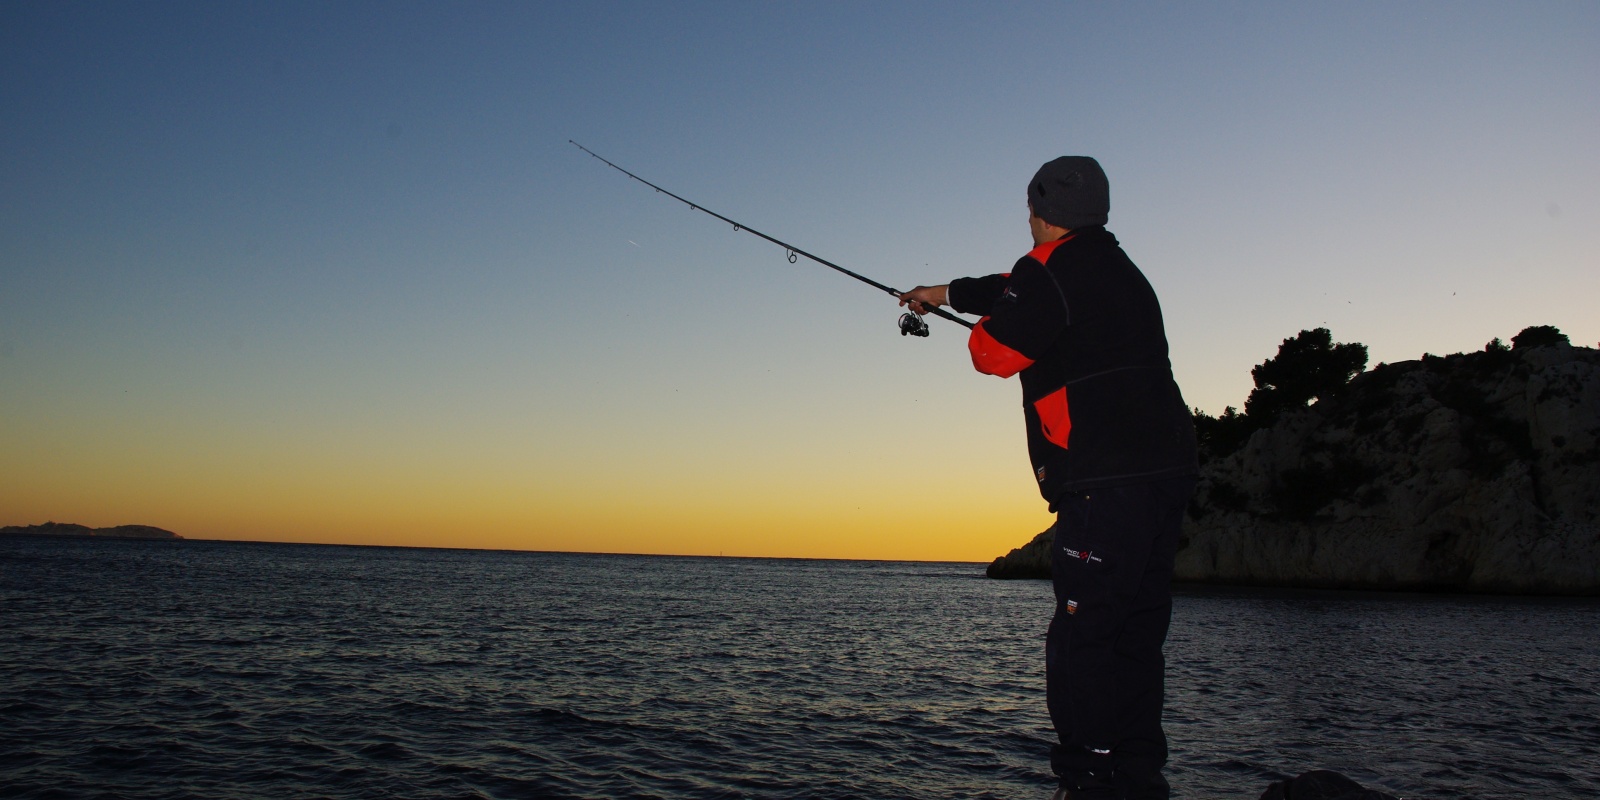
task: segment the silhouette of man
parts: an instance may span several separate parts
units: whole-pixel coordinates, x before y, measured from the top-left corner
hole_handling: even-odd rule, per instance
[[[1039,490],[1057,517],[1051,560],[1056,607],[1046,643],[1047,705],[1059,742],[1052,747],[1051,762],[1060,784],[1056,797],[1076,800],[1168,798],[1171,789],[1161,772],[1168,755],[1162,725],[1165,641],[1171,612],[1170,584],[1183,516],[1198,473],[1192,417],[1172,375],[1159,303],[1149,283],[1105,228],[1109,207],[1108,180],[1094,158],[1067,155],[1044,164],[1028,185],[1029,225],[1035,247],[1007,272],[915,288],[899,296],[917,314],[939,305],[983,316],[968,338],[975,369],[1004,378],[1019,375],[1030,458]]]

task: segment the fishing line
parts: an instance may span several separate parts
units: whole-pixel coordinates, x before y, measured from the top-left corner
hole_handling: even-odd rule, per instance
[[[692,210],[701,211],[731,225],[735,232],[747,232],[784,248],[787,261],[793,265],[802,256],[874,287],[898,298],[901,293],[897,290],[724,216],[650,182],[602,157],[569,138],[569,143],[586,153],[633,179],[689,206]],[[928,336],[927,324],[920,315],[908,311],[900,316],[899,327],[902,335]],[[973,323],[952,314],[939,307],[924,305],[927,312],[969,328],[973,328]]]

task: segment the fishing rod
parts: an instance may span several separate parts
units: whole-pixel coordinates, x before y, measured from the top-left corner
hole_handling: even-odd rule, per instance
[[[586,153],[635,180],[683,203],[693,210],[700,211],[732,225],[736,232],[745,231],[784,248],[789,262],[796,263],[798,257],[802,256],[863,282],[898,298],[902,294],[897,290],[754,229],[704,207],[648,181],[602,157],[569,138],[569,143]],[[928,336],[928,327],[919,315],[909,311],[901,315],[899,324],[901,335]],[[972,329],[974,324],[938,307],[924,304],[927,312]]]

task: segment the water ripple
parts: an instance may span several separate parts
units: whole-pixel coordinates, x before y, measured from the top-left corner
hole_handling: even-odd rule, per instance
[[[974,565],[659,558],[185,542],[129,542],[2,537],[0,549],[0,797],[241,798],[268,796],[455,798],[1041,798],[1049,794],[1041,641],[1052,599],[1045,583],[984,581]],[[1321,766],[1409,796],[1491,798],[1600,795],[1600,648],[1593,635],[1600,605],[1585,602],[1185,589],[1178,594],[1169,654],[1170,776],[1181,797],[1256,797],[1268,781]]]

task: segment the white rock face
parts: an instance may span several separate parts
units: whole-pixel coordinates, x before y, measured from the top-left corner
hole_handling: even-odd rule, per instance
[[[1179,581],[1316,587],[1590,595],[1600,594],[1600,352],[1563,344],[1509,351],[1491,351],[1383,365],[1356,377],[1341,396],[1280,417],[1272,427],[1255,431],[1237,452],[1204,463],[1176,566]],[[989,566],[990,577],[1049,577],[1049,530]]]
[[[1600,353],[1587,348],[1553,345],[1510,352],[1485,352],[1387,365],[1359,375],[1341,396],[1282,417],[1273,427],[1255,432],[1242,450],[1205,464],[1177,562],[1178,580],[1276,585],[1562,594],[1600,594]]]

